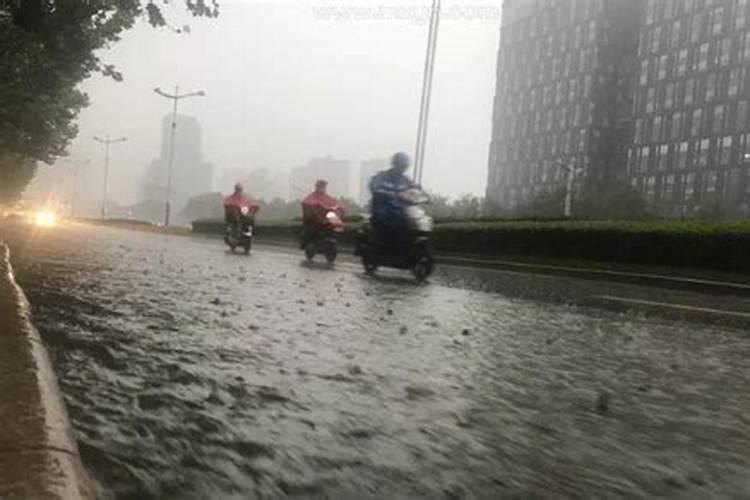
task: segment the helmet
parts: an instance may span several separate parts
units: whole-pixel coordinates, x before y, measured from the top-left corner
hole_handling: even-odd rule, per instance
[[[242,192],[243,190],[243,186],[241,182],[237,182],[234,187],[234,191],[237,192]]]
[[[407,154],[402,152],[398,152],[392,157],[391,162],[391,166],[396,169],[403,171],[407,170],[411,164],[411,159]]]

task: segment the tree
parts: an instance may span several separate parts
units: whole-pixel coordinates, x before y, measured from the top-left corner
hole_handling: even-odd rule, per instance
[[[0,156],[0,184],[3,188],[0,194],[7,198],[16,196],[33,176],[36,161],[51,164],[57,158],[64,155],[67,147],[78,131],[74,121],[81,109],[88,104],[88,96],[78,89],[79,83],[94,73],[100,73],[119,81],[123,78],[116,68],[102,60],[95,52],[119,40],[122,32],[132,27],[138,18],[145,18],[154,27],[169,26],[159,6],[151,0],[0,0]],[[214,17],[218,15],[218,0],[186,0],[185,7],[196,16]],[[168,4],[177,0],[162,0]]]
[[[590,184],[585,190],[582,197],[574,205],[574,215],[579,218],[625,220],[632,220],[645,219],[651,217],[648,205],[639,192],[628,183],[618,180],[606,180],[601,182]]]

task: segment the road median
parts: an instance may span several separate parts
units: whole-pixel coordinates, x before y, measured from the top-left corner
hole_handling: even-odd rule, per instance
[[[0,428],[4,429],[0,435],[0,499],[35,498],[75,500],[94,498],[91,485],[82,466],[73,432],[47,351],[31,320],[30,307],[25,295],[14,279],[8,247],[0,242]]]

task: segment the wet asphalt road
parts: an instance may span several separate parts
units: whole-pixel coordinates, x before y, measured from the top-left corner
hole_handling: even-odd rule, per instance
[[[87,467],[102,486],[105,499],[336,498],[522,498],[608,497],[737,498],[750,496],[750,335],[741,329],[612,312],[566,304],[555,295],[582,293],[589,285],[565,279],[451,269],[440,271],[428,286],[416,286],[402,273],[370,279],[345,261],[334,271],[304,264],[297,254],[259,249],[250,257],[227,254],[220,242],[72,225],[32,237],[10,236],[17,274],[33,305],[36,323],[50,346]],[[553,300],[539,300],[547,289]]]

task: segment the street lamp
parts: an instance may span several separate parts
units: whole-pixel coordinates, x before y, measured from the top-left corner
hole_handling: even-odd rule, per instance
[[[425,62],[420,110],[418,126],[418,134],[416,146],[414,173],[414,181],[421,184],[423,173],[424,158],[425,154],[431,97],[435,58],[436,54],[438,30],[440,21],[441,4],[441,0],[433,0],[428,36],[427,51]]]
[[[205,96],[205,92],[199,91],[183,94],[179,94],[179,87],[176,86],[174,94],[170,94],[163,91],[158,87],[154,89],[154,92],[161,96],[173,100],[173,108],[170,139],[170,145],[168,161],[168,170],[167,187],[165,207],[165,227],[169,226],[170,218],[170,202],[172,186],[172,177],[175,141],[175,132],[177,125],[176,121],[178,102],[182,99],[193,97],[201,97]]]
[[[584,169],[580,167],[576,167],[573,163],[565,163],[561,160],[556,161],[559,166],[563,168],[567,174],[566,183],[566,187],[564,203],[564,218],[572,218],[572,205],[573,187],[576,176],[584,171]]]
[[[123,137],[116,139],[111,139],[107,133],[105,140],[95,136],[94,140],[103,144],[105,148],[105,165],[103,186],[102,195],[101,218],[106,219],[106,201],[108,186],[109,164],[109,149],[111,144],[127,141],[127,138]]]

